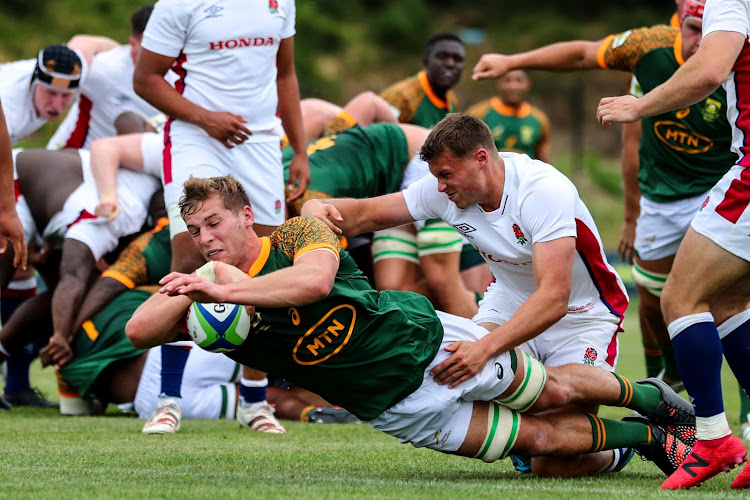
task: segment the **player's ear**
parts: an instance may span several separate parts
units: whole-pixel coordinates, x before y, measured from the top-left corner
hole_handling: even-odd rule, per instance
[[[253,225],[254,221],[254,214],[251,207],[247,205],[243,207],[241,214],[244,220],[245,227],[249,228]]]
[[[489,155],[488,151],[484,148],[479,148],[474,152],[474,157],[480,167],[482,167],[487,164],[489,159]]]

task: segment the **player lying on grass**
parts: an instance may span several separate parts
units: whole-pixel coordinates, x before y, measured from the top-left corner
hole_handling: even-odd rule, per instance
[[[374,291],[331,230],[318,218],[298,217],[285,222],[269,237],[259,238],[253,230],[253,212],[245,192],[232,176],[186,181],[179,208],[195,244],[209,262],[194,274],[171,273],[159,282],[164,286],[135,312],[125,329],[135,347],[146,348],[175,340],[186,328],[185,314],[193,301],[246,304],[253,315],[253,327],[245,343],[227,355],[233,360],[292,379],[332,403],[340,405],[372,426],[413,445],[492,462],[513,453],[530,456],[577,454],[637,445],[668,473],[691,448],[693,421],[689,405],[666,386],[654,383],[637,384],[593,366],[573,365],[545,369],[537,360],[517,348],[495,355],[477,375],[453,387],[436,382],[429,372],[452,354],[445,348],[456,342],[477,341],[489,332],[469,320],[435,311],[426,298],[413,292]],[[618,422],[583,413],[538,413],[580,402],[627,406],[652,420]]]

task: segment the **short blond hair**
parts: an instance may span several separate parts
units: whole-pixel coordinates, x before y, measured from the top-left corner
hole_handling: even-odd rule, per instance
[[[197,178],[192,176],[184,183],[184,191],[179,203],[180,214],[183,219],[187,216],[196,212],[205,201],[215,195],[218,195],[222,200],[225,207],[237,215],[246,206],[250,206],[250,200],[243,187],[232,175],[208,178]]]

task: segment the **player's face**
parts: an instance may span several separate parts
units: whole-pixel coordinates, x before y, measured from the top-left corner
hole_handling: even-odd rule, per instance
[[[524,102],[527,93],[530,88],[531,83],[526,73],[522,70],[516,70],[508,73],[497,80],[497,86],[501,99],[504,104],[511,106],[517,106]]]
[[[464,65],[465,51],[463,45],[456,41],[450,40],[444,40],[436,43],[428,56],[424,61],[424,65],[428,80],[435,89],[445,91],[453,87],[459,82]]]
[[[235,214],[224,206],[223,202],[219,196],[215,195],[207,199],[196,212],[185,217],[185,222],[194,243],[207,261],[220,261],[240,268],[249,258],[251,247],[248,243],[248,237],[252,230],[253,214],[249,206],[239,213]]]
[[[75,95],[75,91],[71,90],[67,91],[56,90],[37,83],[34,89],[33,102],[37,115],[41,118],[48,121],[57,119],[70,105]]]
[[[686,60],[697,52],[702,38],[702,21],[691,18],[690,19],[686,19],[681,28],[682,40],[682,57]]]
[[[478,202],[481,197],[483,184],[475,155],[464,158],[457,157],[445,150],[443,153],[433,158],[429,165],[430,171],[438,180],[438,191],[446,194],[450,200],[460,209],[464,209]]]

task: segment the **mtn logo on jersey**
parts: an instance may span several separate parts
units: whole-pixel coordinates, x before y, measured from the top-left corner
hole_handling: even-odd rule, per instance
[[[514,234],[516,238],[518,243],[523,246],[524,245],[528,242],[524,234],[520,228],[517,224],[513,224],[512,229],[513,227]]]
[[[345,346],[352,334],[356,319],[356,311],[354,307],[347,304],[343,304],[332,309],[302,336],[298,341],[293,351],[293,358],[299,365],[314,365],[325,361],[339,352]]]
[[[269,46],[273,46],[275,42],[273,37],[249,37],[247,38],[233,39],[222,41],[209,42],[210,46],[210,50],[216,50],[231,49],[249,47]]]
[[[689,154],[698,154],[709,150],[713,145],[713,140],[709,138],[691,131],[688,127],[681,123],[669,120],[659,121],[654,124],[654,131],[657,137],[671,148],[675,150]]]

